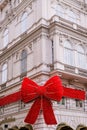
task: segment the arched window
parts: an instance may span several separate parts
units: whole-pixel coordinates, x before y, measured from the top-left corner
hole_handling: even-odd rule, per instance
[[[71,44],[69,41],[65,41],[64,44],[64,63],[66,64],[73,65],[73,52]]]
[[[2,83],[5,83],[7,80],[7,64],[4,64],[2,67]]]
[[[68,21],[69,20],[72,22],[76,23],[77,21],[77,17],[75,13],[73,11],[69,10],[67,13],[68,17]]]
[[[86,57],[85,52],[82,46],[80,45],[79,44],[77,48],[78,58],[78,63],[79,67],[84,68],[86,68]]]
[[[27,51],[25,50],[23,50],[21,54],[21,74],[25,74],[27,71]]]
[[[8,30],[7,28],[4,32],[3,37],[3,47],[6,47],[8,43]]]
[[[27,12],[26,12],[22,15],[21,22],[21,29],[22,33],[26,31],[27,29]]]
[[[61,17],[64,17],[64,10],[62,6],[61,5],[57,5],[56,8],[57,15]]]

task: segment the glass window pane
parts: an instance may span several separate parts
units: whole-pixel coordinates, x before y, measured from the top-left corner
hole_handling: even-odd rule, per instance
[[[86,56],[83,48],[80,44],[77,48],[78,56],[78,63],[79,67],[84,68],[86,68]]]
[[[8,43],[8,29],[6,29],[3,35],[3,43],[4,41],[3,46],[6,47]]]
[[[65,41],[64,46],[64,63],[71,65],[73,65],[73,52],[72,48],[71,43],[70,43],[67,41]]]
[[[56,7],[56,11],[58,15],[58,16],[63,17],[64,17],[64,10],[62,6],[61,5],[57,5]]]
[[[72,22],[76,23],[77,19],[76,14],[72,11],[68,11],[68,20],[72,21]]]
[[[83,102],[79,100],[76,99],[76,107],[78,107],[82,108],[83,106]]]
[[[82,46],[80,45],[79,44],[77,49],[79,51],[77,52],[84,53],[84,50]]]
[[[23,73],[27,71],[27,51],[25,50],[23,50],[21,56],[21,73]]]
[[[7,64],[4,64],[2,67],[2,83],[6,82],[7,80]]]
[[[27,29],[27,13],[25,12],[22,17],[21,20],[21,27],[22,33],[26,31]]]

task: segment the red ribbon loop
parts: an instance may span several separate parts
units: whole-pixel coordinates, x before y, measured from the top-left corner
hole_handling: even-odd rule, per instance
[[[43,112],[44,117],[46,124],[57,124],[54,114],[52,107],[52,105],[51,100],[60,101],[63,95],[63,89],[61,81],[59,77],[57,76],[55,76],[53,77],[47,81],[45,85],[44,86],[40,86],[36,84],[36,83],[29,79],[28,78],[24,78],[22,85],[21,91],[22,99],[25,103],[27,103],[33,100],[35,100],[35,101],[32,106],[25,120],[25,122],[32,124],[34,124],[40,112],[41,109]]]

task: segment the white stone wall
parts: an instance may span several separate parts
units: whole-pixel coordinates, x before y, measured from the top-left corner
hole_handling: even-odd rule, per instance
[[[87,15],[86,8],[83,3],[77,1],[71,0],[60,0],[62,1],[54,0],[28,0],[24,1],[22,0],[18,3],[13,0],[12,3],[12,11],[9,4],[6,5],[0,13],[0,70],[0,97],[13,93],[21,89],[21,68],[20,70],[21,65],[21,54],[22,50],[27,49],[27,74],[26,76],[36,81],[39,85],[43,85],[51,76],[55,75],[59,75],[62,80],[63,84],[68,87],[75,88],[87,91],[87,69],[79,68],[77,60],[77,47],[80,43],[84,47],[86,56],[87,54]],[[62,122],[67,124],[75,130],[79,124],[87,125],[86,120],[87,122],[87,102],[85,99],[85,109],[84,106],[82,108],[76,107],[76,101],[71,99],[67,99],[66,104],[64,105],[56,103],[53,103],[54,113],[55,111],[56,119],[58,120],[58,124],[62,123]],[[24,119],[28,111],[32,104],[26,104],[18,102],[0,108],[0,122],[6,118],[15,118],[15,121],[7,123],[9,128],[15,125],[20,126],[18,127],[25,125]],[[69,40],[72,44],[74,53],[75,55],[74,60],[75,64],[70,66],[64,63],[64,40]],[[50,126],[46,125],[43,119],[42,113],[40,114],[36,122],[33,126],[34,130],[56,130],[57,124],[55,127],[54,125]],[[2,76],[2,65],[6,62],[8,66],[7,68],[8,74],[6,86],[3,90],[2,88],[1,78]],[[27,29],[25,33],[21,33],[21,18],[24,12],[28,12],[27,21]],[[67,19],[67,11],[70,9],[76,13],[79,17],[76,24],[72,22]],[[9,31],[9,42],[5,49],[3,46],[3,33],[7,27]],[[65,10],[64,19],[58,16],[55,8],[58,4],[62,5]],[[5,123],[2,123],[2,127],[4,128]],[[6,11],[10,12],[6,16]],[[53,46],[53,52],[51,51]]]

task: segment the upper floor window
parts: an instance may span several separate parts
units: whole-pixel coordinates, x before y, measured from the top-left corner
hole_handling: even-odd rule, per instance
[[[0,106],[0,115],[4,113],[4,107],[2,106]],[[1,128],[1,127],[0,126],[0,128]],[[2,128],[2,130],[3,130],[3,129]]]
[[[22,15],[21,22],[21,29],[22,33],[26,31],[27,29],[27,12],[26,12]]]
[[[79,67],[84,68],[86,68],[87,67],[86,64],[86,57],[85,52],[82,46],[80,45],[79,44],[77,48],[78,58],[78,63]]]
[[[24,107],[26,106],[24,102],[20,101],[19,103],[20,109],[26,108]]]
[[[71,44],[69,41],[65,41],[64,44],[64,63],[71,65],[73,65],[73,52]]]
[[[3,37],[3,47],[6,47],[8,43],[8,30],[7,28],[4,32]]]
[[[77,17],[75,13],[73,11],[69,10],[67,13],[68,17],[68,21],[69,20],[72,22],[76,23],[77,21]]]
[[[27,72],[27,51],[25,50],[23,50],[21,54],[21,74],[23,74]]]
[[[62,6],[61,5],[57,5],[56,8],[57,15],[61,17],[64,17],[64,10]]]
[[[62,97],[62,100],[60,102],[61,105],[66,105],[66,98],[64,97]]]
[[[5,83],[7,80],[7,64],[4,64],[2,67],[2,83]]]

